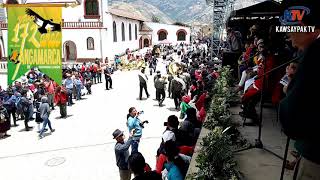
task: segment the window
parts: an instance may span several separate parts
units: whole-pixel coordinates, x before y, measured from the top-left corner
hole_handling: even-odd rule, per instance
[[[130,42],[132,39],[132,35],[131,24],[129,24],[129,38]]]
[[[115,20],[113,23],[113,42],[117,42],[117,28]]]
[[[87,40],[87,49],[90,50],[94,50],[94,39],[92,37],[88,37]]]
[[[179,33],[178,31],[177,40],[180,41],[185,41],[186,40],[186,36],[185,32],[181,31]]]
[[[121,28],[122,34],[122,41],[125,41],[125,29],[123,21],[122,24]]]
[[[137,31],[137,25],[135,23],[135,40],[139,39],[138,38]]]
[[[98,0],[85,0],[85,18],[99,18],[99,5]]]
[[[167,39],[167,32],[163,30],[160,30],[158,33],[158,41],[161,41]]]

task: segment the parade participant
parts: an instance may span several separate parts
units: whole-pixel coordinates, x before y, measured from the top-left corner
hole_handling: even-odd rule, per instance
[[[106,90],[112,89],[112,81],[111,74],[112,74],[111,70],[109,66],[109,64],[107,64],[104,70],[105,79],[106,83]]]
[[[189,88],[191,85],[191,77],[189,73],[187,72],[187,68],[183,68],[183,72],[181,76],[181,77],[185,83],[186,85],[186,87],[184,91],[185,91],[185,94],[188,94]]]
[[[158,60],[156,57],[153,57],[151,62],[153,70],[153,72],[157,72],[156,71]]]
[[[160,108],[161,107],[163,102],[165,99],[165,86],[167,83],[165,79],[163,78],[165,77],[161,77],[161,75],[160,71],[158,71],[156,76],[155,76],[156,78],[154,83],[156,90],[156,99],[158,100],[159,104]]]
[[[71,74],[67,73],[66,76],[68,77],[64,80],[63,84],[66,89],[67,89],[68,97],[68,106],[72,106],[74,104],[72,100],[73,97],[72,97],[74,82],[71,78]]]
[[[150,75],[151,77],[153,73],[153,64],[151,60],[149,62],[149,67],[148,65],[149,69]]]
[[[145,70],[146,69],[142,68],[140,73],[138,74],[140,85],[139,99],[142,100],[142,93],[143,89],[144,89],[148,99],[150,96],[147,89],[147,85],[148,79],[147,75],[145,75]]]
[[[129,150],[128,150],[131,145],[133,140],[132,135],[133,137],[133,133],[134,129],[131,133],[130,131],[130,135],[127,141],[124,141],[125,137],[123,133],[123,131],[121,131],[118,129],[116,129],[113,133],[113,140],[114,138],[117,142],[115,145],[115,150],[116,162],[119,169],[120,179],[121,180],[131,180],[131,171],[130,171],[128,166]]]
[[[184,80],[180,79],[179,75],[178,75],[174,77],[171,82],[171,90],[172,96],[174,100],[175,105],[175,109],[178,110],[180,105],[182,93],[185,88]]]
[[[60,110],[60,116],[61,114],[60,118],[66,118],[67,116],[67,105],[66,107],[68,100],[67,93],[66,89],[62,86],[58,86],[56,89],[54,100],[55,100],[56,105],[58,105]]]
[[[115,61],[116,69],[118,69],[118,67],[121,63],[121,60],[119,56],[117,54],[115,57]]]
[[[149,122],[147,121],[145,121],[141,122],[139,118],[138,119],[139,115],[143,112],[137,112],[136,108],[132,107],[129,109],[129,113],[127,116],[127,125],[130,133],[131,132],[133,131],[131,130],[135,130],[135,132],[133,136],[133,142],[131,147],[132,149],[131,153],[138,152],[138,148],[140,140],[142,136],[142,129],[144,128],[144,124]]]
[[[29,126],[28,127],[28,123],[30,119],[31,114],[33,114],[33,108],[32,104],[29,100],[28,98],[27,100],[27,91],[25,90],[23,90],[21,94],[22,97],[21,98],[18,103],[18,109],[21,108],[21,113],[22,111],[24,116],[24,120],[25,130],[27,131],[29,131],[33,128]]]
[[[40,115],[40,118],[44,119],[43,120],[43,124],[42,128],[39,133],[39,138],[42,139],[44,137],[43,134],[47,125],[48,125],[51,132],[51,133],[55,131],[56,130],[51,127],[51,121],[49,120],[50,112],[51,111],[48,103],[48,98],[45,96],[44,95],[41,99],[41,104],[39,108]]]
[[[168,75],[168,98],[172,98],[171,87],[171,82],[173,79],[174,78],[172,74],[169,72]]]

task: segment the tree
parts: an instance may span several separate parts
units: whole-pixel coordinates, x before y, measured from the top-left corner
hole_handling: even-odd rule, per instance
[[[17,0],[7,0],[7,4],[19,4]]]
[[[173,23],[173,25],[182,26],[187,27],[191,27],[188,25],[180,22],[177,22]]]
[[[152,22],[159,23],[160,23],[160,21],[159,17],[158,17],[154,15],[152,15]]]

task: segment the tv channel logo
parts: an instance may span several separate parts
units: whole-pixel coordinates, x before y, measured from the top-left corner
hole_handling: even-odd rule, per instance
[[[290,7],[284,11],[284,15],[281,17],[279,19],[281,23],[281,24],[286,25],[299,25],[301,22],[304,16],[310,14],[310,9],[304,6],[293,6],[291,7]]]

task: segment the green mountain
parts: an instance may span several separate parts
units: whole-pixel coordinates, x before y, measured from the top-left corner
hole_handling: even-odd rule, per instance
[[[146,17],[154,15],[163,20],[162,22],[166,22],[166,20],[173,22],[180,22],[189,24],[193,22],[197,22],[201,23],[210,24],[212,21],[212,8],[206,4],[206,0],[109,0],[109,4],[116,4],[120,2],[129,4],[135,7],[137,11],[140,11]],[[238,9],[245,7],[261,2],[266,0],[236,0],[233,8]]]

